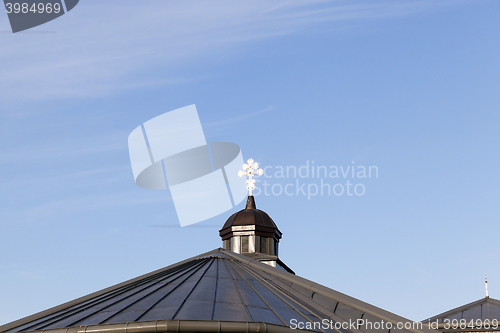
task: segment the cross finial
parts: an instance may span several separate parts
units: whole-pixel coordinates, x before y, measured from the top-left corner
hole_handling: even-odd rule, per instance
[[[243,170],[238,171],[238,176],[240,177],[247,176],[248,178],[246,182],[248,191],[249,191],[249,196],[253,196],[253,191],[255,188],[255,179],[253,179],[254,176],[259,175],[259,176],[263,174],[263,170],[259,168],[259,164],[252,159],[248,159],[246,164],[243,165]]]
[[[486,274],[485,273],[485,282],[486,294],[486,298],[489,298],[488,292],[487,279]]]

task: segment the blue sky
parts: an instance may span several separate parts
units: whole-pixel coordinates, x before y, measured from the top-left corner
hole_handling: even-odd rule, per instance
[[[379,175],[368,179],[324,179],[330,183],[361,182],[367,191],[361,196],[260,195],[256,199],[257,206],[270,214],[283,233],[279,257],[301,276],[416,321],[484,297],[483,275],[488,273],[490,297],[500,298],[499,192],[500,96],[500,4],[496,1],[210,1],[105,1],[83,0],[70,13],[46,24],[19,34],[10,33],[7,15],[0,15],[0,295],[0,325],[221,246],[218,229],[237,208],[189,228],[173,227],[179,223],[168,191],[143,190],[135,185],[128,155],[127,136],[138,125],[162,113],[195,103],[208,141],[225,141],[240,144],[245,158],[255,158],[263,167],[315,165],[336,166],[378,166]],[[297,179],[271,179],[267,181],[283,186]],[[318,184],[320,179],[299,179],[308,184]]]

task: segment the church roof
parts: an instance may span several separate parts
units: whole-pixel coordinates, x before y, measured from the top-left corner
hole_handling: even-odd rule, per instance
[[[434,321],[442,322],[446,319],[449,319],[451,321],[455,319],[459,320],[464,319],[467,321],[474,320],[482,320],[482,321],[495,319],[500,320],[500,300],[495,299],[488,297],[486,297],[467,304],[453,309],[424,320],[424,322],[429,321],[436,322]]]
[[[148,333],[178,331],[196,331],[195,327],[203,327],[197,331],[210,332],[290,332],[291,319],[301,322],[320,322],[324,319],[340,322],[355,321],[360,318],[373,321],[409,322],[409,320],[277,268],[269,266],[251,258],[223,249],[217,249],[66,303],[0,327],[0,332],[42,331],[46,333],[96,332],[123,333]],[[348,332],[387,333],[387,330],[369,330],[345,329],[335,330],[323,329],[324,332]],[[408,329],[411,333],[431,332],[427,330]],[[391,333],[406,331],[393,329]]]

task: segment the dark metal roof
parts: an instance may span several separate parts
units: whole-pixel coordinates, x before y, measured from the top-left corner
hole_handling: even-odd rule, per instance
[[[290,320],[294,319],[304,322],[319,322],[323,319],[344,322],[361,318],[397,322],[407,322],[408,320],[376,307],[289,273],[227,250],[217,249],[209,252],[108,288],[0,327],[0,332],[13,332],[56,329],[87,325],[126,323],[125,328],[136,323],[150,325],[155,321],[170,320],[178,322],[184,320],[247,322],[260,322],[290,327]],[[388,333],[388,330],[373,330],[363,331],[370,333]],[[325,330],[325,332],[350,332],[347,330]],[[429,332],[428,330],[407,330],[414,333]],[[392,329],[391,333],[404,331]],[[362,330],[350,330],[358,333]],[[100,328],[93,331],[104,330]]]
[[[231,215],[225,223],[219,233],[223,239],[229,238],[232,234],[231,231],[233,226],[242,226],[255,225],[256,234],[266,237],[271,237],[276,236],[278,239],[281,238],[281,232],[279,231],[277,226],[269,215],[265,212],[256,208],[255,201],[253,196],[248,196],[246,208]]]
[[[500,320],[500,300],[487,297],[453,309],[427,319],[423,321],[425,322],[430,321],[434,322],[437,320],[442,323],[445,319],[449,319],[451,321],[455,319],[459,320],[464,319],[468,322],[471,320],[477,321],[476,320],[491,320],[495,319]]]
[[[235,213],[228,218],[222,229],[227,228],[231,226],[256,225],[277,229],[276,225],[266,212],[256,209],[246,209]]]

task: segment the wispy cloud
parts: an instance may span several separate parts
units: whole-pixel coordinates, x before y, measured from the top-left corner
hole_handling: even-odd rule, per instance
[[[21,34],[0,34],[0,78],[0,98],[3,102],[2,114],[9,113],[7,106],[20,101],[24,102],[59,99],[103,96],[130,89],[161,85],[176,84],[202,78],[195,75],[190,77],[174,74],[175,70],[192,62],[221,54],[241,44],[267,39],[305,29],[327,21],[342,23],[408,15],[444,3],[443,1],[392,1],[381,4],[366,3],[354,6],[350,2],[317,0],[309,1],[276,1],[260,0],[243,2],[223,1],[191,1],[167,2],[160,0],[144,1],[121,0],[117,1],[83,1],[70,13],[37,29],[56,32],[44,34],[29,33]],[[9,29],[6,17],[1,17],[0,30]]]
[[[16,273],[20,278],[32,280],[47,279],[48,277],[46,273],[42,271],[16,271]]]
[[[115,132],[104,133],[83,139],[80,137],[65,140],[46,142],[28,142],[26,147],[15,147],[12,149],[0,151],[0,164],[16,162],[16,163],[36,160],[49,162],[70,157],[79,157],[127,149],[124,143],[129,134],[125,132],[113,131]]]
[[[72,188],[93,186],[96,183],[105,183],[120,182],[132,179],[132,172],[129,165],[121,165],[119,166],[113,166],[102,168],[98,168],[75,172],[65,172],[58,174],[41,177],[38,175],[34,175],[26,174],[24,178],[9,179],[0,183],[4,191],[5,190],[15,190],[28,187],[32,188],[37,187],[41,189],[48,186],[52,187],[56,184],[60,184],[62,186],[67,186],[68,183],[72,184]],[[59,168],[57,171],[62,172]]]
[[[122,207],[138,205],[142,205],[150,203],[163,203],[171,201],[171,198],[166,198],[165,195],[160,195],[157,191],[150,194],[146,194],[141,191],[130,191],[126,192],[112,192],[103,194],[75,196],[67,198],[61,199],[50,200],[44,203],[23,208],[22,210],[18,209],[14,209],[3,212],[3,218],[1,225],[5,223],[15,221],[18,225],[19,223],[26,224],[50,220],[55,217],[68,216],[73,216],[91,211],[96,211],[110,208],[111,207]]]
[[[245,114],[241,116],[220,120],[203,124],[204,129],[209,129],[209,131],[215,131],[219,132],[221,130],[226,128],[231,127],[236,124],[249,119],[260,115],[267,112],[271,111],[275,109],[273,106],[269,106],[261,110]]]

